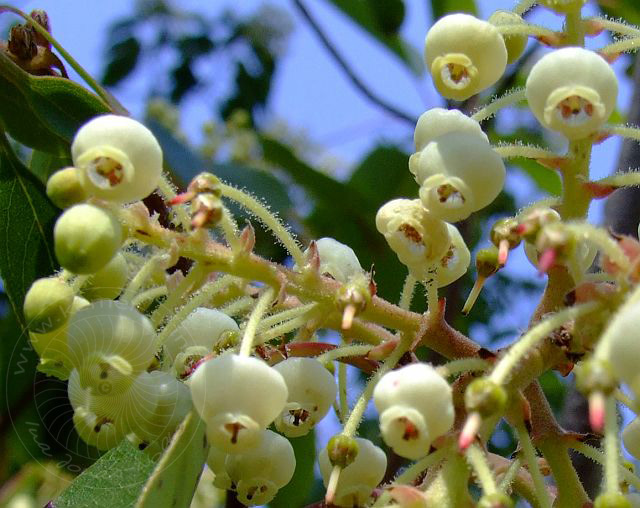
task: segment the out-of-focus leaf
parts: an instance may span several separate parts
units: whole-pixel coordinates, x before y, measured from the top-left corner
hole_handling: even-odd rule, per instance
[[[205,424],[193,410],[185,419],[174,435],[171,442],[146,483],[140,497],[135,505],[136,508],[189,508],[192,499],[207,456],[209,446],[205,437]]]
[[[310,487],[313,483],[314,479],[315,451],[315,433],[311,432],[305,436],[290,440],[294,450],[296,461],[296,466],[294,475],[292,479],[286,486],[279,490],[277,495],[269,504],[270,508],[287,508],[300,506],[304,506],[314,500],[310,496]]]
[[[612,19],[623,19],[628,22],[636,25],[640,24],[640,12],[638,9],[638,4],[636,0],[599,0],[598,4],[601,10]]]
[[[474,0],[432,0],[430,1],[432,16],[434,21],[447,14],[453,12],[463,12],[475,15],[477,15],[477,7]]]
[[[560,177],[556,172],[541,165],[534,160],[522,158],[516,158],[509,161],[509,164],[518,167],[532,179],[540,189],[545,191],[552,195],[557,196],[561,195],[562,187]]]
[[[539,382],[552,409],[557,413],[562,409],[567,392],[566,386],[560,380],[557,373],[554,371],[549,370],[539,377]]]
[[[47,198],[41,183],[36,180],[15,156],[4,133],[0,129],[0,235],[3,239],[0,243],[0,276],[3,280],[5,291],[20,323],[24,328],[25,324],[22,307],[26,290],[35,279],[52,273],[57,267],[53,252],[52,234],[54,221],[57,216],[58,211]]]
[[[136,449],[126,438],[119,446],[109,451],[94,464],[81,474],[54,502],[55,508],[105,508],[129,508],[133,506],[138,498],[146,481],[154,468],[154,463],[149,456]]]
[[[72,163],[70,156],[66,154],[62,155],[57,155],[37,150],[33,150],[29,164],[29,169],[33,175],[37,177],[39,181],[46,185],[47,180],[53,173],[59,169],[70,166]]]
[[[133,36],[129,36],[111,45],[107,57],[107,62],[102,79],[102,83],[107,86],[112,86],[116,85],[129,75],[135,68],[139,58],[141,50],[141,46],[139,40]]]
[[[5,55],[0,53],[0,126],[16,140],[32,148],[56,154],[63,154],[67,152],[69,143],[80,126],[92,117],[109,111],[109,107],[100,99],[79,85],[67,79],[47,76],[31,76],[16,65]]]
[[[420,75],[424,70],[421,59],[415,48],[401,38],[398,32],[404,18],[404,2],[397,0],[329,0],[332,4],[344,13],[363,29],[385,46],[409,66],[414,73]]]

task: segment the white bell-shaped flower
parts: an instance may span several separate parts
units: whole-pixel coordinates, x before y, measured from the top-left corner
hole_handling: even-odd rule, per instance
[[[484,140],[488,143],[489,141],[485,133],[483,132],[479,123],[457,109],[432,108],[423,113],[418,119],[414,133],[414,140],[416,152],[420,152],[427,144],[441,136],[453,132],[464,132],[475,135]]]
[[[188,381],[194,407],[202,419],[206,422],[208,439],[211,444],[228,453],[238,453],[246,451],[258,445],[263,430],[280,415],[286,403],[288,394],[286,383],[281,374],[261,360],[253,357],[247,357],[226,353],[205,362],[198,367]]]
[[[207,460],[208,468],[215,474],[213,483],[215,487],[224,490],[229,490],[233,488],[233,483],[226,469],[226,458],[229,455],[215,446],[210,445]]]
[[[225,468],[235,487],[239,501],[248,506],[264,505],[272,500],[280,489],[289,483],[295,471],[296,461],[292,445],[287,439],[269,430],[263,430],[258,446],[242,453],[227,455],[225,462]]]
[[[214,346],[225,333],[232,332],[238,332],[239,328],[234,319],[219,310],[202,307],[199,307],[189,314],[169,336],[164,344],[164,352],[168,359],[174,361],[178,354],[190,347],[198,346],[211,353]]]
[[[324,418],[335,399],[337,390],[336,384],[333,376],[320,362],[313,358],[291,357],[273,366],[281,374],[288,388],[288,399],[283,411],[275,421],[276,429],[289,437],[297,437],[307,434],[318,422]]]
[[[637,417],[625,427],[622,432],[622,441],[627,452],[637,459],[640,459],[640,418]]]
[[[78,409],[74,410],[73,421],[76,431],[83,441],[90,445],[95,447],[100,450],[107,450],[113,448],[119,444],[125,436],[127,434],[116,427],[114,423],[107,418],[98,416],[87,408],[83,407],[79,407]]]
[[[530,71],[526,84],[526,96],[531,110],[541,124],[547,128],[560,132],[570,139],[582,139],[594,133],[607,121],[615,108],[618,90],[617,78],[610,65],[600,56],[594,52],[580,47],[566,47],[548,53],[537,62]]]
[[[122,226],[114,215],[109,211],[91,204],[82,203],[67,209],[58,219],[54,227],[54,248],[56,256],[61,266],[73,273],[86,275],[93,274],[102,269],[115,256],[123,242]]]
[[[440,19],[430,28],[425,41],[425,60],[435,85],[442,96],[449,99],[464,100],[494,84],[503,75],[507,62],[507,52],[504,40],[494,25],[467,14],[458,13],[447,15]]]
[[[447,224],[426,210],[419,199],[395,199],[382,206],[376,214],[376,228],[384,236],[392,250],[396,253],[400,261],[408,267],[427,267],[442,258],[447,252],[450,241]]]
[[[353,462],[341,470],[333,505],[345,507],[365,506],[369,499],[373,490],[383,479],[387,465],[387,459],[385,453],[370,441],[362,438],[354,438],[358,446],[358,452]],[[318,459],[321,473],[325,487],[327,486],[333,467],[329,459],[327,450],[325,447],[320,453]]]
[[[502,158],[485,140],[476,135],[463,132],[451,132],[435,139],[423,149],[415,172],[416,180],[421,187],[419,193],[423,205],[436,217],[448,222],[456,222],[466,219],[471,213],[487,206],[496,198],[503,188],[506,172]]]
[[[150,320],[130,305],[113,300],[99,300],[77,311],[69,320],[67,338],[70,358],[74,367],[78,369],[82,386],[90,388],[93,393],[101,395],[115,395],[124,391],[130,386],[136,376],[145,370],[154,358],[156,335]]]
[[[340,282],[346,283],[352,277],[364,272],[354,251],[348,246],[332,238],[324,237],[316,241],[316,247],[320,263],[319,270],[319,274],[328,275]],[[294,265],[294,271],[300,268]],[[305,252],[307,254],[308,248]]]
[[[417,459],[428,454],[432,441],[450,430],[453,424],[455,415],[450,385],[429,364],[415,363],[390,372],[384,375],[376,385],[372,398],[380,416],[380,427],[383,439],[397,454],[410,459]]]
[[[95,118],[82,126],[76,134],[71,146],[71,152],[74,166],[80,169],[84,186],[88,193],[102,199],[123,203],[140,200],[152,193],[158,184],[162,169],[162,151],[153,134],[142,124],[128,117],[113,115],[103,115]]]

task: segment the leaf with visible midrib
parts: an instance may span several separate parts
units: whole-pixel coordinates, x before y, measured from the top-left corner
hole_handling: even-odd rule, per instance
[[[25,293],[32,282],[36,279],[53,273],[57,267],[54,255],[52,235],[53,227],[58,211],[47,198],[42,184],[35,179],[14,153],[3,131],[0,129],[0,275],[4,283],[5,291],[21,325],[25,326],[22,308]]]
[[[95,463],[78,477],[53,503],[54,508],[128,508],[133,507],[146,481],[154,467],[154,462],[145,454],[134,447],[126,438],[120,445],[106,453]]]

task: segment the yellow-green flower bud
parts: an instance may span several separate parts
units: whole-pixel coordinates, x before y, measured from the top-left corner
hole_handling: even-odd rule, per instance
[[[620,492],[605,492],[597,496],[594,503],[594,508],[632,508],[631,502],[627,499],[625,495]]]
[[[531,110],[541,124],[547,128],[560,132],[570,139],[579,139],[587,137],[597,131],[608,119],[615,108],[618,90],[617,78],[610,65],[600,56],[594,52],[580,47],[566,47],[547,54],[533,66],[526,82],[526,96]]]
[[[483,417],[490,417],[502,412],[505,409],[508,399],[505,389],[501,386],[488,379],[480,378],[471,382],[466,389],[464,397],[466,410],[470,413],[475,412],[479,414]]]
[[[528,39],[527,35],[521,34],[502,35],[504,40],[507,52],[507,63],[509,64],[513,63],[522,55],[527,44]],[[489,17],[488,22],[496,26],[505,25],[513,25],[521,23],[523,24],[523,20],[521,16],[511,11],[501,10],[497,10]]]
[[[443,97],[458,100],[464,100],[494,84],[503,75],[507,61],[507,52],[503,38],[494,25],[467,14],[458,13],[445,16],[436,22],[427,33],[425,44],[425,60],[436,87]]]
[[[74,296],[72,289],[60,279],[54,278],[43,278],[35,281],[26,293],[23,308],[27,326],[34,333],[50,333],[63,325],[67,320],[70,314]]]
[[[480,498],[475,508],[513,508],[514,504],[513,500],[506,494],[498,491],[491,494],[486,494]]]
[[[338,466],[344,468],[351,464],[356,458],[359,451],[358,439],[341,434],[337,434],[330,439],[327,445],[326,449],[329,461],[332,466]]]
[[[120,294],[129,277],[129,272],[127,262],[123,254],[119,251],[106,265],[91,276],[87,282],[82,288],[82,293],[85,298],[92,301],[102,299],[107,299],[111,300],[117,298]]]
[[[54,247],[57,259],[62,266],[73,273],[82,274],[93,274],[105,266],[114,256],[122,244],[122,226],[111,212],[94,205],[86,204],[79,204],[68,209],[59,217],[54,228]]]
[[[47,195],[52,202],[60,208],[64,209],[81,202],[87,198],[87,194],[82,181],[80,170],[74,167],[69,167],[59,170],[52,174],[47,181],[46,190]]]

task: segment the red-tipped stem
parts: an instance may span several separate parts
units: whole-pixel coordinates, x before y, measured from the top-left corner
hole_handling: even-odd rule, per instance
[[[590,394],[588,398],[589,408],[589,419],[590,425],[593,431],[600,434],[603,432],[605,423],[605,414],[606,398],[604,394],[598,391]]]
[[[458,442],[459,451],[464,451],[473,443],[476,438],[477,433],[482,423],[482,419],[479,413],[475,412],[469,414],[460,434]]]
[[[503,239],[499,242],[498,253],[498,262],[501,268],[506,264],[508,258],[509,250],[509,242],[507,239]]]

